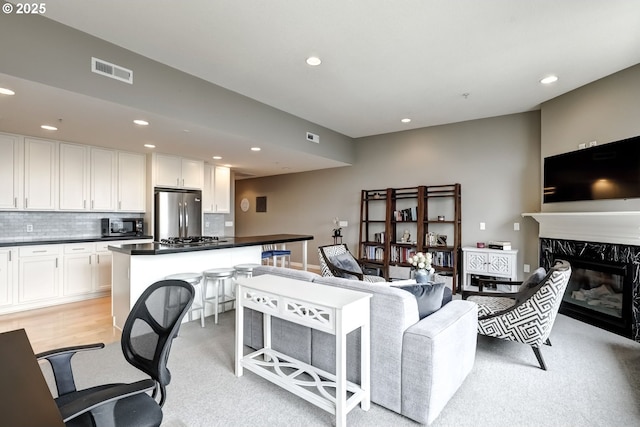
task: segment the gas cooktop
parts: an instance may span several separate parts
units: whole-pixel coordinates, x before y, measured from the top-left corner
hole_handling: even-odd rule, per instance
[[[163,245],[174,247],[203,246],[210,245],[215,245],[219,243],[226,242],[226,240],[222,240],[217,236],[190,236],[188,237],[170,237],[165,239],[161,239],[159,243]]]

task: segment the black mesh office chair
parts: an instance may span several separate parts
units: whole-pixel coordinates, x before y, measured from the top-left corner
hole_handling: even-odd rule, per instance
[[[125,359],[133,366],[148,374],[151,378],[128,384],[106,384],[78,391],[75,386],[71,364],[71,359],[76,352],[103,348],[105,344],[96,344],[58,349],[36,355],[38,359],[45,359],[51,364],[55,379],[58,395],[56,402],[67,426],[116,427],[155,427],[160,426],[162,419],[162,409],[166,396],[166,388],[172,376],[166,366],[172,341],[177,334],[181,322],[194,298],[194,288],[189,284],[180,280],[164,280],[155,283],[145,290],[132,309],[125,323],[122,334],[121,345]]]

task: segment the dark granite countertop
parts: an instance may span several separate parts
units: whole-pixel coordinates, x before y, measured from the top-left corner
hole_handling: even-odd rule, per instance
[[[180,247],[170,246],[158,243],[134,244],[125,244],[120,247],[110,245],[109,249],[113,251],[130,255],[157,255],[188,252],[208,250],[224,249],[237,247],[254,246],[269,244],[278,244],[311,240],[315,237],[311,235],[285,234],[275,234],[271,235],[238,237],[220,237],[220,242],[203,245],[186,246]]]
[[[0,247],[22,246],[37,245],[60,244],[85,243],[90,242],[98,242],[121,241],[130,240],[153,239],[153,236],[142,235],[144,236],[125,236],[105,237],[95,236],[97,237],[75,238],[60,238],[56,239],[48,238],[40,238],[17,240],[8,240],[4,241],[0,240]]]

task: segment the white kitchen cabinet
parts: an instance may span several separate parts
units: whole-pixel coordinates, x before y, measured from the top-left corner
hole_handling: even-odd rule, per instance
[[[109,243],[96,243],[96,248],[94,270],[94,291],[111,291],[112,279],[112,253],[108,249]],[[117,242],[121,244],[126,242]]]
[[[84,243],[82,244],[72,244],[64,245],[63,266],[63,296],[72,296],[86,294],[93,291],[94,271],[93,261],[95,249],[95,244],[91,243]]]
[[[59,209],[64,210],[84,211],[88,209],[87,202],[89,198],[89,163],[88,159],[89,153],[88,147],[83,145],[62,143],[59,146],[59,174],[60,178],[59,191]]]
[[[214,169],[214,196],[215,212],[220,213],[230,213],[230,187],[231,183],[230,178],[230,170],[228,167],[216,166]]]
[[[503,250],[483,248],[462,247],[463,255],[463,290],[470,284],[470,275],[489,276],[503,278],[514,281],[517,280],[517,250]]]
[[[18,259],[19,264],[18,281],[18,303],[47,302],[59,297],[60,266],[59,264],[60,250],[59,245],[44,245],[36,246],[20,247]]]
[[[202,211],[205,213],[215,213],[214,186],[214,167],[205,163],[204,168],[204,178],[202,196]]]
[[[186,188],[195,189],[203,189],[204,172],[203,170],[204,162],[195,160],[185,159],[181,159],[182,179],[182,187]]]
[[[94,211],[115,211],[117,203],[116,190],[117,158],[114,150],[91,147],[90,152],[90,177],[91,200],[90,209]]]
[[[8,306],[13,303],[14,278],[15,252],[13,249],[0,249],[0,307]]]
[[[230,213],[230,170],[228,167],[204,165],[204,184],[202,198],[202,202],[203,212],[208,213]]]
[[[133,153],[118,152],[118,210],[129,212],[145,212],[146,178],[146,159],[145,155]]]
[[[52,210],[56,209],[57,183],[56,171],[57,161],[57,142],[37,139],[25,138],[24,143],[24,209],[33,210]]]
[[[22,166],[21,162],[23,145],[22,137],[6,134],[0,134],[0,182],[2,182],[3,187],[0,193],[0,209],[4,209],[13,210],[22,208],[23,198],[21,194],[23,179]]]
[[[182,157],[160,154],[156,154],[154,158],[155,182],[155,186],[162,187],[184,188],[195,189],[202,189],[204,180],[204,162],[195,160],[180,158]]]

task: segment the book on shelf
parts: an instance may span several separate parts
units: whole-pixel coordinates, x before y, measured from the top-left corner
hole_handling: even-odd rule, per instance
[[[417,205],[416,207],[403,209],[401,210],[397,210],[393,212],[394,218],[396,222],[411,221],[416,221],[417,219]]]
[[[377,243],[381,243],[381,244],[385,243],[385,234],[384,232],[374,233],[374,238]]]
[[[488,246],[488,248],[492,249],[505,250],[511,250],[511,242],[509,241],[489,241]]]
[[[376,261],[383,261],[384,257],[384,249],[380,247],[376,246],[365,246],[364,256],[365,256],[367,260]]]

